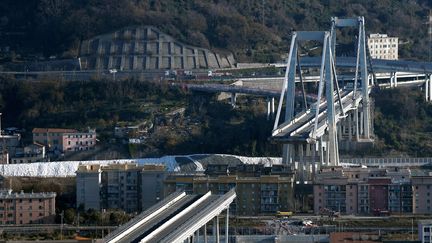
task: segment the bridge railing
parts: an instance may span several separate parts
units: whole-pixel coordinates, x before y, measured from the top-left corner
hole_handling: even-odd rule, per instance
[[[410,164],[417,165],[432,164],[432,157],[420,157],[416,158],[408,157],[396,157],[394,158],[341,158],[340,161],[342,163],[356,164],[373,165],[377,165],[396,164]]]

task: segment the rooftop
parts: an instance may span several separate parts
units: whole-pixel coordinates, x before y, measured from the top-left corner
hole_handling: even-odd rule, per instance
[[[71,129],[57,128],[34,128],[32,131],[32,133],[70,133],[79,132],[75,129]]]
[[[35,198],[37,199],[42,198],[40,199],[47,198],[54,198],[56,197],[56,193],[54,192],[49,192],[29,193],[25,193],[22,191],[19,193],[15,192],[11,192],[13,191],[9,189],[0,189],[0,199],[31,199]]]

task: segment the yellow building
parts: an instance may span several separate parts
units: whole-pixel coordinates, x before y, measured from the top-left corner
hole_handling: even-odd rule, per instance
[[[173,174],[168,176],[164,182],[164,192],[165,196],[177,190],[183,190],[188,193],[201,194],[205,193],[210,190],[213,194],[224,194],[233,188],[236,188],[237,197],[230,209],[238,215],[274,215],[278,211],[291,211],[294,203],[290,200],[293,198],[293,177],[288,167],[280,165],[275,165],[272,167],[265,167],[262,165],[243,165],[232,167],[225,165],[208,165],[207,169],[205,173],[189,174]]]

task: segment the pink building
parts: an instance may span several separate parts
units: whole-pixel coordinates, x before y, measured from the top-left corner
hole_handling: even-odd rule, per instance
[[[49,151],[61,151],[59,152],[76,151],[89,150],[94,148],[96,144],[96,131],[93,129],[89,129],[88,132],[80,132],[74,129],[43,128],[34,128],[32,132],[33,134],[33,142],[41,143],[47,146]]]
[[[52,192],[44,193],[12,193],[12,190],[0,190],[0,225],[11,224],[54,223],[55,217],[55,201],[56,193]]]
[[[412,190],[418,190],[427,195],[432,194],[432,176],[430,181],[424,182],[419,179],[413,181],[413,189],[411,189],[410,178],[410,170],[397,168],[388,168],[384,169],[378,168],[363,168],[359,167],[355,168],[327,167],[320,170],[315,177],[313,189],[314,193],[314,211],[316,215],[327,211],[339,212],[343,214],[370,214],[376,211],[380,212],[385,211],[395,213],[408,213],[413,212],[412,203]],[[424,212],[431,212],[427,205],[432,200],[427,199],[418,199],[418,209]],[[431,193],[426,192],[427,189],[431,189]]]

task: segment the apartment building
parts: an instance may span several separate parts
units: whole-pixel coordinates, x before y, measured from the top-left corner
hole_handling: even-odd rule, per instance
[[[20,145],[21,141],[21,136],[22,135],[13,133],[11,134],[2,134],[0,130],[0,163],[3,164],[8,164],[11,156],[15,155],[16,152]]]
[[[215,194],[223,194],[234,188],[236,189],[237,197],[230,207],[230,212],[239,215],[273,215],[278,211],[292,211],[294,206],[292,200],[293,193],[292,189],[293,183],[293,176],[288,167],[281,165],[274,165],[271,167],[266,167],[262,165],[246,165],[230,166],[226,164],[209,164],[205,173],[185,174],[172,174],[167,177],[165,181],[165,196],[177,190],[183,190],[189,193],[203,193],[210,191]]]
[[[45,145],[48,151],[56,151],[63,152],[76,151],[89,150],[94,148],[96,144],[96,132],[94,129],[90,129],[86,132],[80,132],[74,129],[47,128],[34,128],[32,132],[33,136],[33,142]]]
[[[398,38],[396,37],[390,37],[389,38],[387,34],[370,34],[370,35],[367,42],[371,57],[374,58],[378,59],[397,60],[398,58]]]
[[[346,214],[369,214],[387,211],[395,213],[403,213],[412,212],[412,191],[410,179],[411,170],[407,169],[395,169],[367,168],[352,168],[330,167],[328,168],[322,168],[316,176],[314,183],[314,212],[318,214],[325,210],[329,210]]]
[[[28,224],[54,223],[55,217],[55,201],[56,193],[52,192],[36,193],[26,193],[22,192],[18,193],[13,193],[12,190],[4,189],[0,191],[0,224],[20,224],[18,225]]]
[[[163,198],[163,182],[166,173],[164,165],[139,165],[135,163],[127,163],[128,164],[92,165],[80,165],[76,173],[77,197],[77,205],[83,205],[85,209],[94,209],[98,210],[105,209],[121,209],[129,213],[141,211],[151,206],[155,203]]]
[[[30,163],[46,161],[46,157],[45,146],[41,144],[37,143],[32,144],[24,147],[19,150],[16,151],[15,155],[10,158],[10,162],[11,164],[24,163]]]
[[[432,242],[432,220],[419,220],[418,223],[418,240],[423,243],[428,243]]]
[[[428,214],[432,213],[432,174],[418,171],[411,179],[413,198],[413,213],[418,214]]]
[[[100,210],[101,208],[101,165],[80,165],[76,173],[76,201],[78,207],[82,207],[86,210],[91,209]]]

